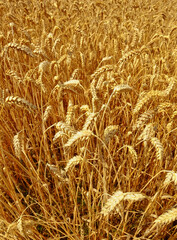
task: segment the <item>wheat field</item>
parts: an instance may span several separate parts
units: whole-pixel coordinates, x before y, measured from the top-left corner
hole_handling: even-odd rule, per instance
[[[177,153],[176,148],[177,138],[177,0],[82,0],[78,1],[66,0],[24,1],[8,0],[0,0],[0,240],[60,240],[118,240],[177,239]]]

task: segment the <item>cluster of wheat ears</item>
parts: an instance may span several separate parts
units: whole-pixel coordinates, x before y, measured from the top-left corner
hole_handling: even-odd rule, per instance
[[[177,2],[172,0],[165,1],[147,0],[56,0],[36,1],[0,0],[0,239],[5,240],[25,239],[36,240],[81,239],[100,240],[104,239],[115,240],[177,239],[177,192],[177,154],[176,150],[177,134]]]

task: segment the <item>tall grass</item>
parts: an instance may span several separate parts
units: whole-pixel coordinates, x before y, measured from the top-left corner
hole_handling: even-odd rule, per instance
[[[0,239],[31,239],[35,240],[66,239],[114,239],[176,239],[176,209],[177,155],[176,151],[177,137],[176,101],[177,97],[176,85],[177,79],[177,38],[176,1],[138,0],[140,1],[116,0],[97,1],[91,0],[73,1],[69,0],[23,1],[8,0],[0,2],[0,149]]]

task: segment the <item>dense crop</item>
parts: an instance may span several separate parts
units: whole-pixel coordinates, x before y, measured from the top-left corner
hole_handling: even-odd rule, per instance
[[[0,2],[0,239],[31,239],[35,240],[82,239],[108,240],[155,239],[176,239],[177,201],[176,187],[177,183],[177,102],[177,2],[172,0],[165,1],[145,0],[84,0],[76,1],[68,0],[24,1],[9,0]]]

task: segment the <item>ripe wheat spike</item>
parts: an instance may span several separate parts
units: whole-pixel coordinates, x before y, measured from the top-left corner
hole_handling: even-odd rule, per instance
[[[141,128],[144,124],[145,125],[146,122],[153,117],[154,113],[154,112],[153,110],[149,110],[141,114],[139,118],[138,118],[136,122],[133,126],[133,131],[134,131]]]
[[[93,120],[94,121],[96,119],[97,113],[89,113],[89,114],[86,120],[82,129],[83,130],[87,130],[91,124]]]
[[[116,191],[108,200],[104,206],[103,207],[101,211],[101,214],[105,215],[103,216],[108,216],[111,212],[112,211],[113,211],[116,206],[116,205],[120,204],[120,203],[124,198],[124,193],[121,191]]]
[[[14,148],[15,152],[15,154],[20,160],[21,154],[21,145],[19,135],[19,133],[18,133],[14,136],[13,141]]]
[[[60,121],[61,122],[56,123],[56,129],[61,131],[65,133],[67,133],[74,134],[76,131],[73,127],[64,122]]]
[[[116,85],[118,86],[114,87],[113,91],[115,94],[119,92],[126,92],[132,90],[132,86],[131,88],[130,86],[125,84],[120,84],[122,85]]]
[[[54,143],[56,140],[59,140],[57,139],[63,136],[67,136],[66,133],[63,132],[63,131],[59,131],[54,135],[53,139]]]
[[[107,65],[103,66],[98,69],[91,75],[92,79],[96,78],[97,77],[101,74],[107,71],[112,71],[113,69],[113,65]]]
[[[152,139],[151,137],[151,142],[155,148],[156,150],[156,156],[159,162],[162,162],[163,158],[163,150],[164,152],[163,146],[159,140],[158,138],[154,137]]]
[[[177,218],[177,208],[173,207],[175,208],[173,208],[162,214],[154,221],[154,225],[161,225],[168,224],[176,220]]]
[[[107,127],[106,128],[104,131],[104,133],[103,138],[106,145],[108,144],[108,143],[111,139],[118,131],[119,127],[116,125],[111,125]]]
[[[9,48],[15,49],[19,51],[23,52],[28,55],[32,57],[36,57],[35,56],[30,48],[24,45],[20,45],[16,43],[11,43],[7,44],[4,48],[4,53],[8,53],[7,52]]]
[[[170,82],[169,86],[166,89],[166,90],[161,91],[157,90],[153,90],[147,93],[143,98],[138,101],[133,111],[134,114],[136,114],[140,111],[144,104],[146,104],[146,102],[148,102],[151,98],[156,97],[164,97],[168,95],[169,95],[170,91],[171,91],[175,83],[174,79],[173,78]]]
[[[52,110],[52,106],[50,105],[48,106],[47,107],[45,110],[43,118],[44,122],[46,122],[50,115]]]
[[[16,96],[8,96],[7,98],[6,96],[5,103],[12,105],[10,104],[12,104],[23,107],[27,108],[29,110],[35,110],[37,109],[35,105],[32,104],[26,100],[20,97]]]
[[[83,139],[89,138],[92,134],[92,131],[88,130],[82,130],[76,133],[76,134],[72,136],[64,146],[65,147],[69,147],[78,140],[80,139],[84,140]]]
[[[77,155],[78,156],[75,156],[69,160],[65,168],[66,173],[67,172],[72,168],[84,160],[83,159],[81,156]]]
[[[171,171],[167,173],[166,176],[164,183],[165,186],[173,182],[174,182],[175,185],[177,185],[177,173],[173,172],[175,171]]]
[[[124,193],[124,200],[125,200],[134,201],[132,202],[136,201],[140,201],[146,198],[147,198],[144,194],[137,192],[128,192]]]
[[[135,150],[132,146],[128,145],[126,145],[122,146],[128,148],[129,151],[133,158],[133,163],[136,164],[138,160],[137,152]]]
[[[66,118],[66,123],[67,125],[71,125],[72,119],[74,112],[74,106],[71,100],[69,100],[67,111]]]
[[[141,142],[141,140],[146,142],[147,141],[151,138],[153,138],[155,134],[154,127],[152,123],[148,123],[150,124],[147,124],[140,136],[139,135],[138,140],[140,140]]]
[[[164,102],[164,103],[159,104],[158,108],[157,108],[159,113],[164,112],[166,112],[167,108],[172,108],[173,110],[174,105],[172,103],[168,102]]]

